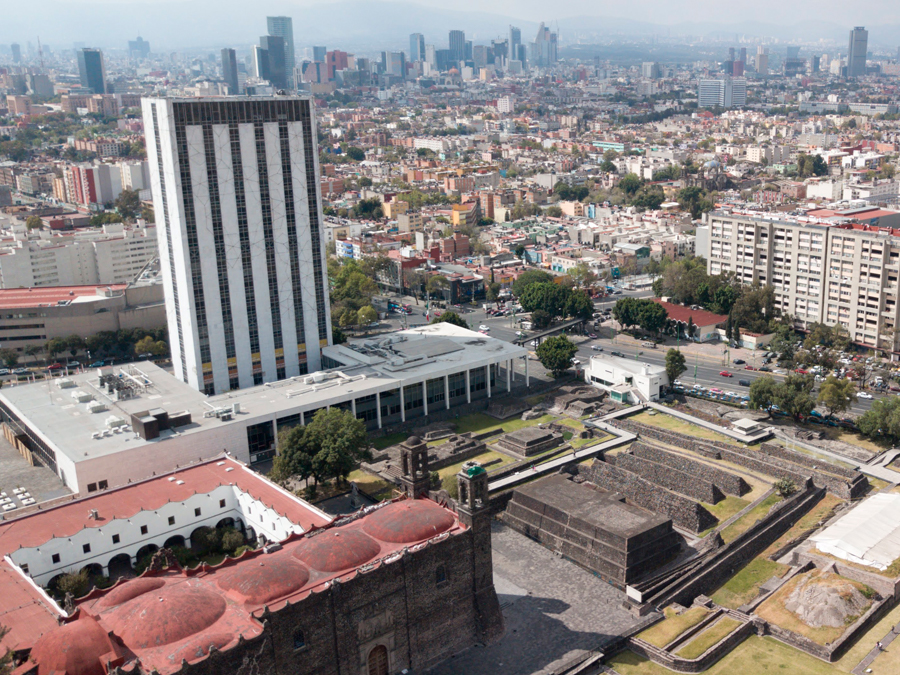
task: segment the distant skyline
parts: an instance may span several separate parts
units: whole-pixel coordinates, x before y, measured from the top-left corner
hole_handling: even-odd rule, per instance
[[[437,0],[407,0],[403,2],[352,0],[271,0],[249,5],[239,0],[36,0],[26,3],[6,3],[0,29],[0,44],[35,42],[39,35],[43,43],[69,48],[75,41],[99,47],[125,47],[125,40],[140,34],[158,50],[249,44],[265,30],[267,15],[284,15],[296,19],[295,39],[300,46],[330,40],[334,45],[349,48],[399,41],[408,46],[408,33],[422,32],[427,43],[445,44],[449,29],[465,30],[468,37],[483,41],[505,35],[508,22],[523,26],[523,42],[534,40],[529,33],[541,21],[560,28],[565,43],[574,32],[629,36],[674,31],[702,36],[722,31],[788,39],[837,39],[859,24],[870,30],[870,45],[900,45],[900,3],[886,0],[869,0],[864,3],[804,0],[759,0],[753,3],[723,3],[719,0],[634,0],[629,3],[597,3],[591,0],[574,0],[551,6],[541,0],[496,0],[488,5],[480,0],[458,0],[451,9]]]

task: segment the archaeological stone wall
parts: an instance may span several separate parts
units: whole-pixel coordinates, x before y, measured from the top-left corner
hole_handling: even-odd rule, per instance
[[[680,471],[672,467],[657,463],[647,458],[628,453],[623,453],[616,456],[611,456],[606,459],[617,467],[627,470],[669,490],[706,503],[714,504],[724,498],[722,492],[711,482],[702,478]]]
[[[717,486],[723,493],[740,497],[750,491],[750,487],[742,477],[728,472],[665,450],[659,447],[636,441],[630,448],[630,452],[635,455],[673,468],[681,472],[707,480]]]
[[[713,515],[694,500],[669,491],[634,473],[597,459],[589,466],[577,465],[578,474],[605,490],[621,492],[632,504],[670,518],[678,526],[698,533],[716,525],[718,521]]]

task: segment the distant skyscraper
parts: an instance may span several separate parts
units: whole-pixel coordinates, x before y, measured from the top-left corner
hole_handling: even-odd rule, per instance
[[[150,43],[144,40],[139,36],[136,40],[128,41],[129,56],[133,59],[143,59],[147,58],[150,52]]]
[[[740,50],[740,55],[739,59],[746,67],[747,61],[747,51],[746,47],[741,47]]]
[[[867,45],[868,37],[868,31],[863,27],[856,27],[850,31],[847,65],[847,77],[860,77],[866,74]]]
[[[296,84],[293,79],[293,73],[295,65],[294,39],[292,25],[292,18],[284,16],[276,16],[274,17],[267,17],[267,30],[269,35],[280,37],[284,40],[284,44],[285,80],[287,89],[296,89]]]
[[[433,68],[437,69],[436,51],[434,45],[425,45],[425,56],[424,60]]]
[[[91,90],[96,94],[106,94],[106,75],[102,51],[98,49],[84,48],[78,52],[78,62],[80,79],[82,86]]]
[[[464,31],[458,30],[451,30],[449,33],[449,42],[450,60],[455,63],[452,64],[458,67],[458,62],[465,60],[465,35]]]
[[[316,62],[324,63],[326,59],[327,50],[327,46],[313,46],[313,61]]]
[[[522,43],[521,40],[521,32],[520,28],[509,25],[509,35],[508,56],[509,60],[518,60],[519,58],[520,47]]]
[[[410,52],[409,59],[413,62],[421,61],[425,60],[425,43],[423,34],[419,33],[414,33],[410,35]]]
[[[160,256],[175,376],[209,395],[300,375],[322,369],[321,346],[332,342],[317,159],[315,113],[308,97],[271,97],[143,98],[142,105],[153,196],[160,239]]]
[[[557,62],[558,58],[558,37],[556,33],[551,32],[549,28],[542,22],[539,27],[535,40],[531,46],[531,52],[529,59],[534,65],[543,66],[549,66]]]
[[[221,54],[223,78],[228,88],[229,95],[235,95],[239,93],[238,75],[236,53],[234,49],[229,48],[221,49]]]
[[[251,58],[252,58],[252,74],[257,78],[265,80],[269,80],[269,67],[268,52],[264,47],[258,46],[253,46]]]
[[[759,75],[763,77],[767,76],[769,71],[768,60],[768,49],[758,45],[756,60],[756,70]]]
[[[267,51],[268,65],[268,76],[267,78],[276,89],[288,89],[288,84],[285,57],[284,39],[278,36],[268,35],[260,37],[260,45]]]
[[[19,44],[13,42],[10,46],[12,57],[14,63],[21,63],[21,48]]]

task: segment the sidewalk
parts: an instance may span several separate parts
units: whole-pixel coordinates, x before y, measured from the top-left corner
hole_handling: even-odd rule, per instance
[[[650,402],[646,404],[661,413],[670,415],[685,421],[729,437],[734,440],[740,443],[747,444],[752,443],[769,438],[773,434],[772,430],[769,426],[763,431],[751,436],[731,430],[705,420],[659,404],[654,402]]]
[[[851,672],[854,675],[864,675],[869,667],[882,652],[883,650],[875,646],[872,650]],[[881,640],[882,647],[886,649],[894,640],[897,636],[893,629]]]
[[[900,483],[900,473],[894,471],[880,466],[864,464],[855,461],[851,458],[843,455],[826,450],[812,444],[790,437],[776,429],[775,434],[780,439],[802,447],[812,452],[820,454],[850,465],[859,472],[879,479],[891,484]]]

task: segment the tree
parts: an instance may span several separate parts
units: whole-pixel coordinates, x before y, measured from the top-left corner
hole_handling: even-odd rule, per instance
[[[42,352],[42,350],[39,346],[34,344],[30,344],[25,347],[23,351],[25,355],[33,358]]]
[[[635,194],[640,189],[644,182],[634,173],[627,173],[619,182],[618,187],[624,191],[626,195],[631,196]]]
[[[777,480],[773,483],[773,487],[779,496],[784,499],[796,493],[797,487],[795,483],[791,478],[784,477]]]
[[[597,278],[596,274],[592,271],[586,262],[580,262],[568,270],[567,274],[572,280],[576,287],[582,287],[591,285]]]
[[[152,353],[154,342],[153,338],[150,336],[146,336],[138,341],[134,346],[135,352],[139,355],[147,353]]]
[[[4,348],[0,350],[0,360],[10,369],[14,368],[18,362],[18,353],[14,349]]]
[[[312,471],[314,476],[344,478],[357,467],[361,460],[371,460],[371,453],[367,446],[367,436],[364,422],[356,418],[350,410],[332,408],[319,410],[311,421],[304,429],[304,441],[312,458]]]
[[[735,325],[733,328],[732,337],[733,344],[740,349],[742,342],[742,338],[739,326]]]
[[[775,393],[775,401],[782,411],[788,414],[798,422],[802,417],[808,416],[816,404],[815,400],[812,396],[812,392],[815,382],[813,376],[809,375],[793,374],[786,377],[784,381],[777,386]]]
[[[692,314],[688,321],[686,330],[686,334],[689,339],[693,339],[695,330],[695,325],[693,321]]]
[[[547,208],[545,212],[548,217],[559,218],[563,216],[563,212],[560,206],[552,205]]]
[[[659,333],[665,325],[668,317],[668,312],[662,305],[651,300],[639,300],[638,323],[642,330],[648,332]]]
[[[572,366],[572,360],[577,352],[577,346],[569,340],[568,336],[562,335],[547,338],[536,348],[536,354],[543,366],[557,377]]]
[[[359,325],[366,326],[376,321],[378,317],[376,310],[370,305],[359,309],[357,313],[357,320]]]
[[[872,439],[881,439],[886,440],[893,444],[900,442],[900,397],[891,396],[875,399],[872,403],[872,407],[857,419],[857,425],[861,432]]]
[[[570,317],[586,320],[590,320],[593,316],[594,310],[594,304],[587,292],[581,290],[571,291],[565,307],[565,314]]]
[[[554,317],[547,312],[539,309],[532,312],[531,317],[531,321],[533,329],[541,329],[549,327],[553,321]]]
[[[520,259],[523,259],[526,252],[526,248],[524,245],[520,244],[515,247],[514,252],[515,256]]]
[[[363,149],[356,147],[349,147],[346,151],[346,155],[351,159],[355,161],[363,161],[365,158],[365,152]]]
[[[848,409],[856,399],[856,389],[853,381],[846,378],[839,378],[832,376],[828,376],[822,384],[817,398],[817,402],[825,406],[828,411],[829,416],[833,416]]]
[[[776,403],[776,398],[777,390],[779,385],[770,374],[752,381],[749,391],[749,408],[757,410],[765,410],[771,418],[772,408]]]
[[[665,362],[665,368],[670,387],[674,385],[675,381],[680,375],[686,371],[685,358],[682,352],[671,347],[667,352]]]
[[[57,581],[57,587],[61,594],[71,593],[74,598],[78,598],[86,594],[89,589],[89,578],[87,568],[83,568],[79,571],[65,574]]]
[[[638,319],[639,305],[636,298],[627,297],[619,299],[613,307],[612,314],[615,320],[622,326],[627,328],[638,324]]]
[[[529,285],[518,299],[523,309],[528,312],[539,310],[546,312],[554,318],[564,315],[571,290],[555,283],[539,283]]]
[[[426,275],[424,271],[419,269],[411,269],[403,272],[406,286],[413,294],[417,304],[418,304],[419,295],[426,280]]]
[[[133,190],[124,189],[116,199],[114,205],[119,214],[127,221],[132,221],[141,210],[141,203],[139,193]]]
[[[444,291],[449,288],[450,284],[448,279],[442,275],[438,274],[433,274],[428,279],[426,283],[426,290],[429,296],[443,296]]]
[[[85,348],[85,341],[82,337],[73,334],[66,338],[66,345],[73,358],[77,355],[77,353]]]
[[[496,301],[500,297],[500,293],[502,289],[501,283],[496,282],[491,282],[486,285],[485,289],[486,293],[486,299],[488,302],[492,302]]]
[[[368,187],[372,186],[373,182],[371,178],[365,176],[361,176],[357,181],[358,186],[362,188],[363,187]]]
[[[463,328],[469,328],[468,323],[454,311],[447,311],[438,316],[432,318],[430,322],[431,324],[444,323],[444,322],[459,326]]]
[[[43,222],[40,217],[35,215],[31,215],[26,219],[25,223],[28,230],[39,229],[43,228]]]
[[[519,299],[526,288],[532,284],[541,283],[552,283],[554,278],[550,273],[541,270],[529,269],[524,272],[513,282],[512,289],[513,294]]]

